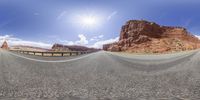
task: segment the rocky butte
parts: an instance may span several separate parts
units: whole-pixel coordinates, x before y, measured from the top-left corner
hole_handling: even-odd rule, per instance
[[[144,53],[158,53],[175,52],[180,51],[193,50],[199,48],[200,48],[200,40],[196,37],[187,31],[185,28],[181,27],[163,26],[156,24],[156,23],[143,20],[130,20],[123,26],[122,27],[120,35],[119,41],[114,43],[108,44],[103,45],[103,49],[107,51],[113,51],[117,52],[121,51],[125,52]]]
[[[4,41],[1,47],[3,49],[9,50],[7,49],[9,49],[8,44],[6,41]]]
[[[54,51],[85,51],[92,52],[99,51],[99,49],[85,47],[85,46],[71,45],[55,44],[53,45],[51,50]]]
[[[15,45],[13,46],[12,46],[8,49],[12,50],[16,50],[29,51],[41,51],[46,52],[44,51],[49,51],[49,49],[37,47],[24,45]]]

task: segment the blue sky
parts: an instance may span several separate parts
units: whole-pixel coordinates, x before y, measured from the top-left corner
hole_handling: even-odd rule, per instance
[[[21,41],[24,45],[42,46],[49,47],[55,43],[70,44],[87,45],[85,46],[100,47],[104,43],[112,42],[117,40],[122,26],[126,21],[133,19],[143,19],[156,22],[162,25],[178,26],[182,26],[187,28],[190,32],[196,35],[200,35],[200,9],[200,2],[197,0],[0,0],[0,40],[6,39],[13,44],[19,45]],[[90,17],[95,18],[95,22],[91,25],[86,25],[82,21],[84,17]]]

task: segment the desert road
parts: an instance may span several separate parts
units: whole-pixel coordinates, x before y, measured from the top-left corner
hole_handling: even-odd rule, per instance
[[[37,57],[9,52],[8,51],[0,50],[0,100],[200,100],[200,52],[196,50],[196,51],[159,55],[135,55],[119,53],[113,53],[102,51],[80,56],[68,58],[49,58]]]

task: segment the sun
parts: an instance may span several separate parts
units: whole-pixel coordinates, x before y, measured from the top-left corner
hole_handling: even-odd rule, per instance
[[[83,25],[88,26],[92,26],[96,24],[97,23],[97,19],[95,17],[91,16],[86,16],[81,19]]]
[[[80,14],[74,17],[73,18],[72,22],[73,22],[81,28],[84,29],[98,29],[96,28],[100,27],[101,23],[101,17],[96,14]]]
[[[82,27],[87,28],[94,28],[98,26],[100,22],[99,23],[99,18],[97,16],[91,15],[83,15],[79,16],[79,23]]]
[[[104,21],[104,16],[103,16],[100,14],[92,12],[77,12],[73,14],[72,15],[70,19],[69,18],[70,22],[72,22],[75,27],[78,27],[78,29],[85,30],[91,30],[89,31],[93,30],[97,30],[101,28]]]

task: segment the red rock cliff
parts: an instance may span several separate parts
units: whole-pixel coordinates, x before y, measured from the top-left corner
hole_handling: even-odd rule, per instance
[[[120,35],[120,37],[119,42],[111,44],[102,46],[104,47],[103,50],[114,51],[119,51],[136,52],[155,53],[171,52],[175,51],[179,51],[190,50],[199,48],[200,40],[188,32],[185,28],[181,27],[161,26],[153,22],[149,22],[144,20],[130,20],[123,26],[122,27]]]

